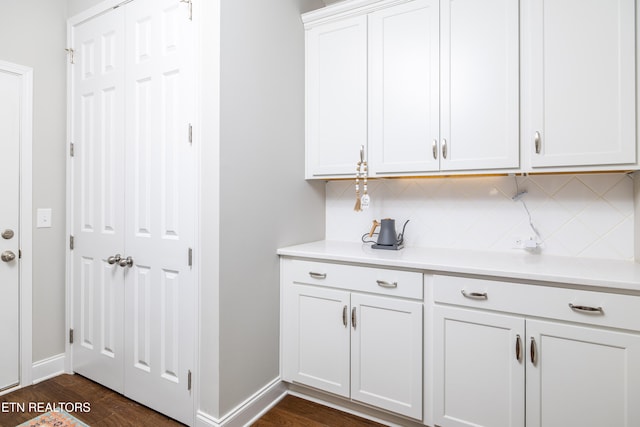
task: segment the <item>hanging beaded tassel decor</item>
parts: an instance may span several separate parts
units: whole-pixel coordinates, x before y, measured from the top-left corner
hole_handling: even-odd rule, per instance
[[[356,173],[355,189],[356,193],[356,200],[354,208],[354,211],[358,212],[368,208],[370,203],[370,198],[368,194],[367,184],[368,170],[367,162],[364,159],[364,147],[361,147],[360,156],[360,160],[357,164]],[[361,197],[360,193],[360,180],[361,176],[363,181],[363,193]]]

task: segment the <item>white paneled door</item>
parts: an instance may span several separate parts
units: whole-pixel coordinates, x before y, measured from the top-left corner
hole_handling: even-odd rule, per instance
[[[2,351],[0,351],[0,391],[19,384],[19,266],[18,262],[19,242],[17,234],[19,225],[20,121],[20,76],[6,71],[0,67],[0,135],[0,158],[2,162],[0,169],[0,245],[1,258],[0,265],[0,340]]]
[[[73,364],[74,370],[186,424],[193,422],[193,401],[191,378],[194,364],[195,322],[194,275],[190,264],[195,232],[194,156],[190,135],[193,93],[192,86],[192,36],[188,5],[177,0],[135,0],[129,3],[74,27],[73,103],[73,232]]]

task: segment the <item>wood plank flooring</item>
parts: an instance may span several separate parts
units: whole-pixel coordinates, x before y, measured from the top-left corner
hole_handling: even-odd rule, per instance
[[[64,402],[83,403],[87,401],[90,405],[90,412],[74,412],[70,414],[92,427],[174,427],[183,425],[152,410],[136,403],[115,392],[78,375],[61,375],[32,386],[26,387],[0,397],[0,427],[14,427],[37,416],[40,412],[29,412],[29,402],[42,405]],[[9,405],[15,407],[13,411],[3,412],[3,402],[9,402],[4,404],[4,410]],[[26,411],[16,410],[18,404],[24,404]]]
[[[43,406],[60,402],[67,402],[83,404],[87,402],[90,406],[90,412],[73,412],[72,415],[92,427],[178,427],[183,425],[79,375],[61,375],[56,377],[11,393],[0,396],[0,427],[14,427],[37,416],[40,412],[29,412],[29,404],[34,403]],[[364,419],[293,396],[287,396],[255,423],[253,427],[379,427],[381,424]],[[24,405],[25,411],[20,410],[20,405]]]
[[[381,427],[384,425],[355,416],[347,413],[296,397],[288,395],[256,422],[252,427],[331,427]]]

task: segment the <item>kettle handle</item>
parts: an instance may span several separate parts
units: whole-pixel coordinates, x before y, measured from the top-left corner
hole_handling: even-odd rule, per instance
[[[374,219],[372,225],[371,229],[369,233],[369,237],[371,238],[375,232],[376,228],[381,225],[381,223]]]

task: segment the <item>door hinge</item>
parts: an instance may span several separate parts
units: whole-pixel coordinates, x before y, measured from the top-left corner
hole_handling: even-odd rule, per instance
[[[188,266],[191,267],[192,267],[193,263],[193,250],[194,249],[190,248],[188,250]]]
[[[74,64],[74,56],[75,52],[73,48],[65,48],[65,52],[66,50],[69,56],[70,64]]]
[[[188,140],[191,145],[193,142],[193,127],[191,123],[189,123],[188,128]]]
[[[192,387],[192,373],[189,369],[188,371],[187,384],[188,391],[191,391]]]
[[[71,329],[69,331],[69,343],[72,344],[73,344],[74,340],[74,331],[75,330]]]
[[[188,4],[189,10],[189,20],[192,20],[193,16],[193,5],[192,0],[180,0],[180,3],[184,3]]]
[[[74,144],[72,141],[70,144],[70,157],[74,157]]]
[[[69,244],[70,250],[74,250],[74,237],[75,236],[71,235],[70,236]]]

